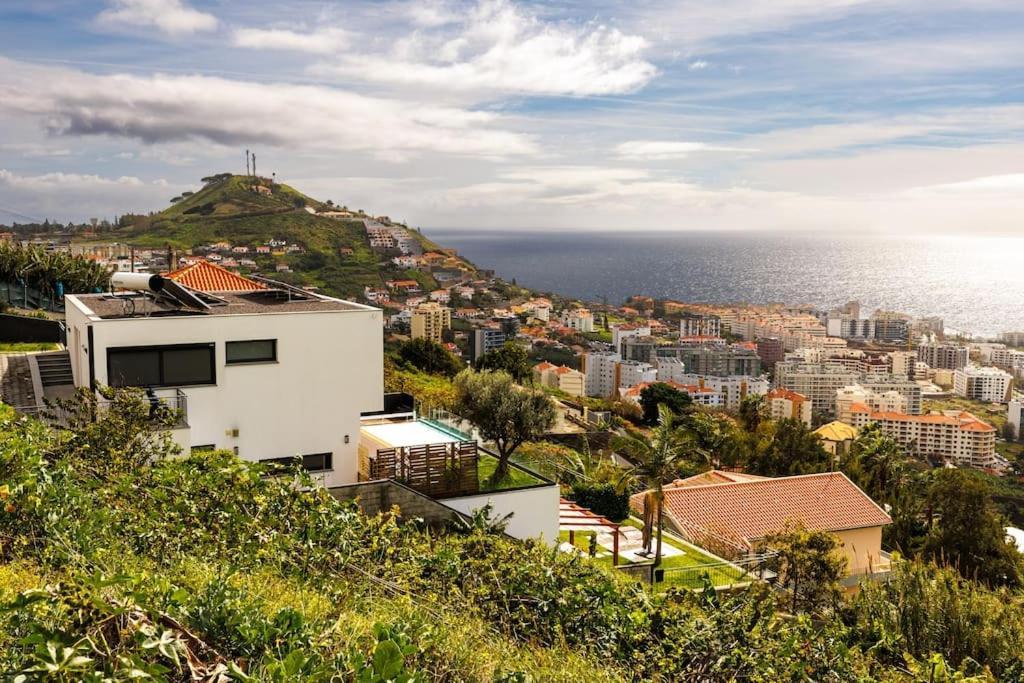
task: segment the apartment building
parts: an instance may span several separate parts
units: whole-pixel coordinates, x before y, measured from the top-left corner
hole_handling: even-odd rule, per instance
[[[504,330],[499,327],[483,327],[474,329],[469,335],[470,360],[474,363],[477,361],[485,354],[498,349],[502,347],[509,339]]]
[[[643,383],[653,383],[657,382],[657,370],[652,364],[644,362],[631,360],[623,360],[618,364],[616,389],[631,387]]]
[[[1014,430],[1017,439],[1020,440],[1022,436],[1021,426],[1024,415],[1024,398],[1014,398],[1009,401],[1008,408],[1007,420]]]
[[[836,416],[839,421],[852,425],[853,406],[868,406],[873,412],[896,413],[908,413],[908,399],[898,391],[892,390],[881,392],[876,392],[859,385],[852,385],[836,390]]]
[[[1024,347],[1024,331],[1014,331],[1010,332],[1004,332],[999,335],[999,341],[1007,345],[1017,347]]]
[[[922,386],[913,381],[898,376],[868,375],[862,375],[859,384],[864,388],[877,394],[884,394],[891,391],[898,392],[907,402],[906,412],[912,415],[919,415],[922,411],[923,390]]]
[[[569,328],[579,332],[588,333],[594,331],[594,318],[592,313],[588,309],[580,308],[575,309],[567,309],[561,313],[561,319],[564,325]]]
[[[413,339],[426,338],[438,343],[442,342],[444,331],[451,328],[451,309],[433,301],[420,303],[412,313],[411,324],[411,335]]]
[[[811,401],[814,411],[823,414],[834,414],[836,393],[841,388],[859,382],[861,378],[861,373],[838,367],[828,367],[822,364],[812,364],[796,360],[777,363],[775,370],[775,387],[790,390],[805,396]]]
[[[651,337],[651,327],[647,325],[624,323],[611,326],[612,342],[612,347],[621,352],[623,342],[627,339],[641,337]]]
[[[711,344],[703,343],[699,345],[671,347],[657,350],[658,355],[675,357],[682,361],[690,373],[723,377],[734,376],[759,376],[761,372],[761,360],[755,349],[735,345]]]
[[[955,371],[953,379],[954,393],[965,398],[994,403],[1005,403],[1011,398],[1012,375],[1002,370],[992,367],[969,366]]]
[[[298,457],[326,486],[356,482],[360,413],[383,409],[383,320],[381,310],[317,294],[264,279],[242,277],[202,260],[162,278],[153,275],[147,290],[65,296],[69,354],[75,387],[144,387],[152,403],[162,403],[181,412],[181,421],[170,433],[183,449],[227,449],[252,462]]]
[[[585,376],[585,392],[587,396],[598,397],[610,397],[615,395],[618,387],[618,366],[621,359],[620,354],[613,352],[591,352],[581,356],[581,370]]]
[[[769,369],[773,369],[776,363],[784,360],[785,352],[783,341],[778,337],[760,337],[756,342],[758,355],[761,359],[763,368]]]
[[[772,420],[793,419],[801,421],[809,427],[812,423],[812,405],[810,400],[802,394],[784,389],[774,389],[766,394],[765,401],[768,413]]]
[[[948,343],[926,343],[919,346],[917,350],[917,358],[933,369],[943,369],[956,370],[967,366],[969,361],[969,349],[965,346]]]
[[[924,415],[911,415],[895,412],[877,412],[862,404],[855,404],[851,409],[851,424],[859,430],[871,423],[877,423],[884,432],[903,446],[920,456],[938,459],[958,465],[980,468],[991,468],[997,465],[995,446],[996,429],[967,411],[951,411],[935,412]]]
[[[1024,374],[1024,351],[1014,349],[1002,348],[992,349],[991,356],[991,363],[996,366],[1007,370],[1014,374],[1020,375]]]
[[[684,338],[687,337],[721,337],[721,321],[718,316],[684,312],[680,322],[680,336]]]
[[[585,375],[579,371],[563,366],[559,366],[546,362],[542,362],[533,367],[533,374],[535,383],[542,386],[558,389],[572,396],[581,397],[585,392]]]

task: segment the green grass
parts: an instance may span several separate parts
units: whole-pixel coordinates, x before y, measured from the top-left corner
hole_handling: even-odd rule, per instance
[[[44,343],[0,342],[0,353],[18,353],[44,351],[52,351],[57,350],[61,347],[55,343]]]
[[[701,586],[701,572],[694,569],[711,565],[707,570],[711,583],[716,586],[726,586],[747,580],[742,570],[724,563],[722,559],[707,553],[695,546],[666,533],[663,537],[663,544],[683,551],[683,553],[662,559],[661,568],[666,570],[664,582],[657,585],[659,591],[672,587],[697,588]],[[574,545],[586,555],[589,551],[589,539],[596,532],[584,531],[575,531]],[[594,561],[604,566],[612,567],[613,561],[612,553],[599,545]],[[642,522],[630,517],[622,523],[642,530]],[[569,536],[568,531],[561,531],[560,541],[568,542]],[[620,565],[631,564],[620,556]]]
[[[990,424],[998,430],[1002,430],[1007,418],[1005,406],[994,405],[986,402],[976,401],[961,397],[954,396],[937,400],[924,400],[922,406],[923,411],[935,410],[939,411],[948,410],[960,410],[970,412]]]
[[[478,477],[481,492],[498,491],[539,485],[546,482],[521,469],[511,464],[507,475],[501,482],[492,482],[491,479],[497,467],[498,459],[481,451],[478,455]]]

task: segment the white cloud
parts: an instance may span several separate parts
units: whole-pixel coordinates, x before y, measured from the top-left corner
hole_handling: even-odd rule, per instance
[[[398,160],[423,152],[490,157],[533,155],[538,149],[528,136],[492,127],[502,119],[493,113],[366,96],[334,88],[260,83],[202,76],[172,76],[94,75],[68,69],[28,65],[0,58],[0,109],[36,116],[51,134],[65,136],[106,136],[137,139],[147,143],[208,141],[224,145],[262,145],[290,149],[368,152],[385,159]]]
[[[163,33],[173,36],[184,35],[215,30],[219,22],[214,15],[199,11],[180,0],[110,0],[111,7],[98,15],[97,20],[102,25],[125,25],[156,28]]]
[[[689,63],[687,67],[689,71],[699,71],[708,68],[709,62],[702,60],[696,60]]]
[[[616,148],[616,153],[620,158],[634,160],[647,160],[651,161],[683,159],[691,156],[695,153],[708,152],[722,152],[745,153],[756,152],[756,149],[714,145],[698,142],[647,140],[635,140],[621,143]]]
[[[163,180],[147,182],[133,176],[109,177],[87,174],[51,172],[35,175],[25,175],[0,168],[0,204],[23,215],[32,217],[82,220],[90,216],[108,217],[129,211],[146,211],[156,206],[164,206],[176,189]]]
[[[603,25],[574,25],[545,22],[507,0],[480,0],[454,24],[439,21],[440,30],[423,29],[395,42],[393,49],[385,54],[350,54],[339,61],[315,65],[314,72],[321,74],[338,74],[386,83],[458,91],[489,91],[544,95],[592,95],[628,93],[641,88],[656,75],[656,68],[641,57],[648,41],[637,35],[629,35]]]
[[[1007,196],[1019,199],[1024,203],[1024,172],[980,177],[958,182],[924,186],[911,189],[907,191],[907,196],[951,196],[998,197]]]
[[[300,32],[287,29],[266,29],[245,28],[236,30],[233,36],[234,46],[265,50],[283,50],[327,55],[336,53],[348,44],[349,34],[345,30],[337,28],[322,28],[307,32]]]

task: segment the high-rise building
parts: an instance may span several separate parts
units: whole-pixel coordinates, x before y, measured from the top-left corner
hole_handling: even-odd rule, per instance
[[[582,355],[581,360],[581,370],[585,376],[585,391],[587,396],[602,397],[609,397],[616,394],[618,386],[618,366],[621,359],[620,354],[613,352],[593,352]]]
[[[759,337],[756,342],[758,355],[761,359],[762,365],[765,369],[772,370],[777,362],[784,360],[785,350],[783,341],[777,337]]]
[[[508,337],[503,329],[497,328],[484,327],[474,329],[469,336],[470,358],[474,364],[485,354],[502,347],[508,339]]]
[[[946,369],[955,370],[965,367],[969,360],[969,349],[965,346],[949,343],[928,343],[919,345],[917,352],[918,359],[926,363],[933,369]]]
[[[451,328],[451,309],[432,301],[422,303],[412,312],[411,329],[411,335],[413,339],[426,338],[438,343],[442,342],[444,331]]]
[[[1012,375],[998,368],[990,367],[969,366],[955,371],[953,385],[955,394],[967,398],[975,400],[996,403],[1003,403],[1008,401],[1011,397]]]

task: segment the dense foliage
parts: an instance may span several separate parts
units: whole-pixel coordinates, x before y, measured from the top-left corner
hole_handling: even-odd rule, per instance
[[[415,369],[427,373],[453,377],[465,367],[463,363],[444,346],[432,340],[425,338],[418,338],[403,342],[398,349],[398,356],[400,360]]]
[[[13,242],[0,241],[0,282],[18,283],[36,288],[46,296],[57,296],[59,283],[65,293],[84,293],[107,287],[110,279],[110,270],[94,261],[81,257],[59,252],[49,253],[42,247],[25,247]]]
[[[625,519],[630,515],[629,502],[629,495],[619,490],[610,483],[598,484],[578,483],[572,487],[571,497],[575,502],[597,514],[617,522]]]
[[[909,564],[889,585],[867,586],[857,600],[815,619],[782,615],[770,590],[756,586],[735,595],[672,593],[660,598],[583,558],[475,529],[437,533],[384,516],[369,518],[310,484],[299,471],[269,478],[260,465],[241,462],[229,453],[206,453],[171,459],[172,443],[146,430],[150,414],[138,396],[116,394],[114,408],[72,432],[53,432],[37,422],[0,414],[0,662],[0,677],[55,681],[186,680],[325,681],[592,681],[613,680],[890,681],[963,680],[958,669],[991,680],[1021,672],[1024,633],[1018,596],[961,581],[950,573]],[[84,405],[78,415],[85,421],[92,406]]]

